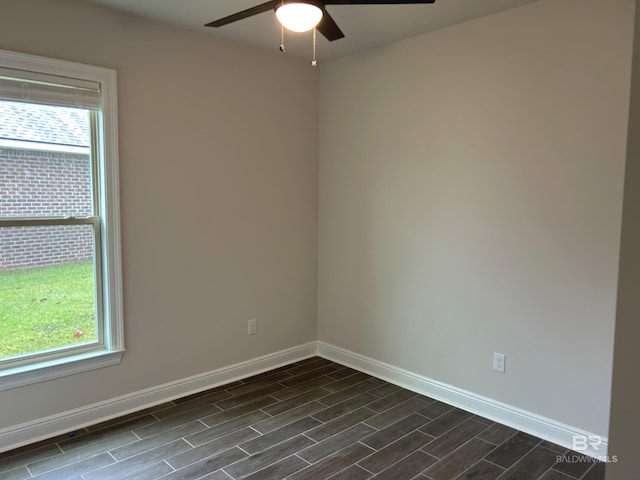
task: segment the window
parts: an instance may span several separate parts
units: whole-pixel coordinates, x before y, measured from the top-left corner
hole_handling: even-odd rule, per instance
[[[115,364],[120,361],[124,348],[123,335],[119,225],[116,105],[116,79],[112,70],[0,50],[0,389],[5,389]]]

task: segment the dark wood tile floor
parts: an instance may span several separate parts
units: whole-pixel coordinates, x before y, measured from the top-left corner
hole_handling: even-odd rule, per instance
[[[422,480],[604,480],[604,464],[580,460],[581,456],[558,446],[321,358],[314,357],[250,378],[170,402],[66,435],[0,454],[0,480],[106,480],[197,479],[220,480],[240,479],[343,480],[377,479]]]

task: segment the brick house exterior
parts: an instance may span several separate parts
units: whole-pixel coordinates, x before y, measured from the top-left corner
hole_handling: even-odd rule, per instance
[[[92,205],[89,145],[90,139],[86,112],[82,110],[0,101],[0,217],[55,216],[86,216],[92,214]],[[0,228],[0,270],[25,269],[87,260],[93,256],[93,235],[89,226],[83,225],[67,226],[8,227]]]

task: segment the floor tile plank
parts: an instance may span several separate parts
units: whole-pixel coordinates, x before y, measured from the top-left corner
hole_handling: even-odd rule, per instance
[[[68,465],[34,476],[37,480],[57,480],[70,478],[85,474],[116,462],[109,454],[104,453],[102,454],[83,459]]]
[[[254,424],[253,427],[261,433],[265,434],[313,414],[325,408],[321,403],[313,401],[288,410],[269,418],[265,419]]]
[[[587,473],[582,480],[605,480],[605,463],[598,463],[593,466]]]
[[[206,429],[203,423],[197,421],[184,424],[153,436],[142,439],[123,446],[117,447],[110,450],[110,454],[118,461],[123,460],[127,458],[152,449],[172,442],[172,441],[192,435]]]
[[[366,480],[373,477],[373,475],[360,467],[353,465],[329,477],[329,480]]]
[[[560,456],[560,460],[553,466],[554,470],[564,473],[575,478],[581,478],[592,466],[596,461],[596,460],[583,454],[570,451],[565,454]]]
[[[152,478],[168,473],[173,470],[163,461],[167,457],[192,449],[184,440],[180,439],[173,442],[134,456],[128,458],[124,460],[82,475],[85,480],[116,480],[127,479],[136,477],[143,478]]]
[[[288,387],[287,389],[276,392],[270,395],[278,400],[283,401],[288,400],[314,390],[321,388],[329,393],[333,392],[326,389],[325,386],[335,381],[327,376],[320,376]]]
[[[256,437],[259,433],[248,427],[242,429],[233,431],[228,434],[194,448],[191,448],[185,451],[165,456],[166,462],[172,467],[177,470],[186,466],[214,455],[240,443]]]
[[[321,425],[309,431],[306,435],[318,442],[349,428],[373,416],[376,413],[364,407],[362,407],[346,414],[341,417]]]
[[[414,430],[421,428],[424,425],[430,421],[428,419],[416,413],[413,413],[384,428],[373,433],[361,441],[364,444],[378,450],[406,435]],[[430,437],[431,441],[435,437]]]
[[[372,404],[368,407],[377,412],[381,412],[401,403],[413,398],[416,398],[418,395],[413,392],[406,390],[402,389],[391,394],[383,397],[372,403]]]
[[[426,470],[426,475],[434,480],[450,480],[454,478],[481,459],[488,453],[495,448],[495,446],[480,439],[474,438]]]
[[[247,454],[235,446],[229,449],[185,467],[172,473],[166,475],[158,478],[165,480],[193,480],[202,478],[206,475],[215,473],[225,467],[247,457]]]
[[[246,458],[225,468],[225,472],[235,478],[243,478],[248,475],[263,469],[270,465],[294,454],[298,451],[307,447],[314,442],[306,437],[299,435],[288,440]]]
[[[499,445],[503,443],[518,432],[514,429],[500,424],[495,424],[477,436],[479,438],[495,445]]]
[[[260,421],[270,417],[268,415],[260,410],[256,410],[218,425],[206,429],[188,436],[186,439],[190,444],[196,447],[209,442],[217,438],[252,425],[259,421]]]
[[[487,455],[487,460],[504,468],[508,468],[521,458],[528,452],[534,448],[541,440],[522,432],[518,432],[507,440],[488,456]]]
[[[437,401],[431,403],[424,408],[416,412],[432,420],[436,419],[444,415],[453,410],[456,407]]]
[[[219,391],[206,395],[201,395],[186,402],[182,402],[167,406],[167,407],[153,412],[153,416],[159,420],[168,418],[199,408],[203,411],[211,411],[210,408],[216,401],[220,401],[228,398],[232,398],[231,394],[224,391]]]
[[[381,429],[386,427],[405,417],[422,409],[427,405],[423,400],[414,397],[398,404],[380,413],[365,422],[376,429]]]
[[[277,382],[273,384],[262,385],[256,388],[252,388],[245,392],[240,394],[235,394],[225,399],[214,402],[217,407],[224,410],[236,407],[241,404],[250,402],[254,400],[287,388]],[[255,387],[255,385],[251,384],[244,387]]]
[[[540,476],[540,480],[575,480],[575,477],[571,477],[555,470],[551,470],[547,472],[541,477]]]
[[[222,470],[218,470],[218,471],[211,473],[210,474],[200,478],[199,480],[234,480]]]
[[[304,373],[297,374],[292,377],[288,379],[283,380],[278,382],[286,386],[292,386],[303,381],[313,379],[335,371],[340,368],[334,365],[328,364],[314,369],[305,371]]]
[[[277,401],[272,397],[265,395],[257,398],[251,401],[232,408],[229,408],[204,417],[200,419],[203,423],[209,427],[212,427],[243,416],[247,414],[252,413],[268,405],[275,403]]]
[[[413,431],[407,435],[384,447],[358,463],[361,467],[373,473],[378,473],[414,451],[419,449],[431,441],[431,437],[419,431]]]
[[[308,467],[289,477],[289,480],[302,480],[325,479],[345,469],[373,452],[370,448],[358,443],[356,443],[311,466]]]
[[[510,468],[507,471],[501,478],[501,480],[536,480],[556,463],[556,453],[553,452],[543,447],[539,446],[529,452]]]
[[[52,458],[63,453],[59,446],[55,444],[44,445],[38,448],[30,449],[23,447],[4,454],[0,454],[0,473],[15,469],[21,466],[23,466]],[[9,453],[15,453],[12,455]]]
[[[281,480],[302,469],[309,465],[294,454],[269,466],[250,475],[242,478],[245,480]]]
[[[437,458],[421,451],[414,451],[414,452],[381,472],[375,476],[376,480],[404,480],[411,479],[439,460]]]
[[[365,381],[357,383],[354,385],[322,397],[320,401],[325,405],[332,406],[342,402],[358,395],[366,393],[373,395],[370,391],[378,388],[376,384],[369,379]],[[374,395],[375,399],[379,397]]]
[[[374,380],[371,376],[360,372],[356,372],[356,373],[338,380],[331,382],[323,387],[331,392],[337,392],[344,389],[348,388],[359,383],[367,381]]]
[[[506,471],[504,469],[496,465],[490,463],[484,460],[480,461],[458,476],[455,480],[495,480]]]
[[[260,436],[252,440],[247,441],[240,444],[240,448],[250,454],[259,452],[279,443],[316,427],[322,423],[310,417],[304,417],[304,418]]]
[[[332,420],[360,407],[362,407],[371,403],[377,398],[372,395],[367,393],[364,393],[359,395],[354,396],[332,406],[313,413],[313,417],[324,423]]]
[[[11,470],[5,470],[2,472],[0,472],[0,480],[22,480],[27,479],[31,477],[31,475],[25,466],[21,466]]]
[[[430,422],[419,430],[435,437],[440,436],[460,424],[470,419],[473,415],[460,409],[454,408],[454,409]]]
[[[74,443],[74,448],[59,455],[54,456],[28,464],[27,465],[32,475],[36,476],[48,471],[60,469],[100,454],[107,451],[114,446],[125,444],[131,444],[138,439],[133,433],[126,431],[111,435],[99,435],[95,437],[91,434],[92,438],[86,445],[82,443]],[[111,459],[113,457],[107,456]]]
[[[424,447],[423,451],[438,458],[443,458],[461,445],[488,428],[486,424],[480,423],[475,420],[471,419],[462,423],[434,440]]]
[[[334,435],[323,440],[318,443],[298,452],[298,456],[310,463],[314,463],[333,454],[371,434],[375,431],[373,428],[361,423],[342,431]]]
[[[290,392],[292,389],[283,390],[276,392],[270,395],[279,400],[276,403],[262,408],[262,410],[272,416],[278,415],[283,412],[312,401],[318,401],[324,404],[323,400],[330,392],[320,387],[309,390],[295,396],[287,398],[286,400],[281,400],[278,395],[280,392]]]

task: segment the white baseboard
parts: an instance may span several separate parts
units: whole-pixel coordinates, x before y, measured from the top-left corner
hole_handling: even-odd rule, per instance
[[[350,367],[408,389],[568,448],[572,448],[574,435],[593,437],[598,435],[556,421],[405,370],[323,342],[311,342],[302,345],[204,373],[93,404],[6,428],[0,430],[0,452],[9,450],[44,439],[70,432],[159,404],[264,372],[290,363],[317,355]],[[603,437],[598,451],[593,446],[581,453],[597,458],[607,455],[608,439]]]
[[[9,450],[41,440],[70,432],[159,404],[264,372],[297,361],[317,355],[317,342],[310,343],[284,350],[204,373],[93,404],[6,428],[0,430],[0,452]]]
[[[572,449],[574,435],[589,438],[598,438],[601,443],[595,448],[591,446],[579,453],[596,458],[607,456],[608,439],[539,415],[503,403],[408,371],[323,342],[318,342],[318,355],[325,358],[366,373],[389,382],[462,409],[568,448]]]

